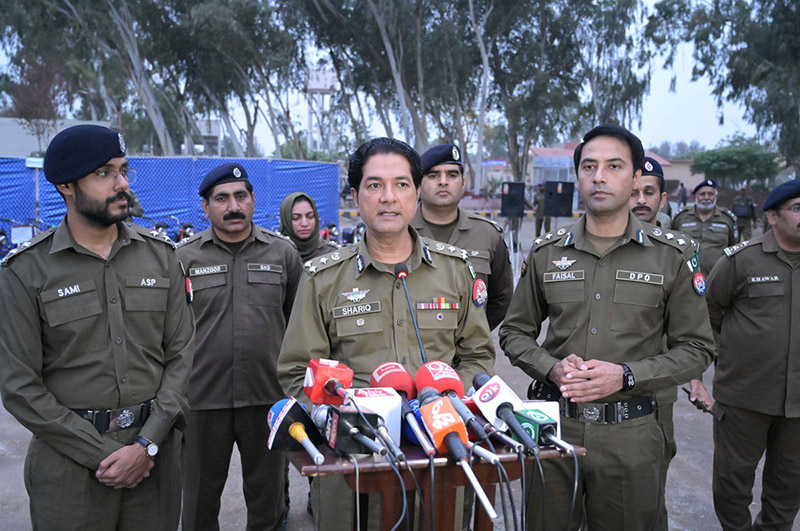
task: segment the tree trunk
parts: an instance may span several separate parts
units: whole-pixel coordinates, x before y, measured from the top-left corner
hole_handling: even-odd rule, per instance
[[[483,32],[486,22],[494,7],[493,2],[488,8],[486,12],[481,18],[480,23],[477,19],[474,7],[474,0],[469,0],[469,12],[470,22],[475,33],[481,58],[481,77],[480,94],[479,99],[477,152],[478,164],[478,180],[479,185],[475,188],[482,188],[485,184],[484,179],[483,156],[486,103],[488,92],[489,64],[489,54],[483,38]]]

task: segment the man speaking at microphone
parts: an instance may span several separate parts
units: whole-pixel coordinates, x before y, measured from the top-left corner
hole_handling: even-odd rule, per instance
[[[570,528],[578,530],[584,517],[590,529],[666,529],[666,522],[657,517],[663,513],[663,499],[659,495],[662,458],[666,449],[665,435],[657,420],[658,405],[654,397],[658,391],[686,382],[700,374],[711,362],[714,345],[705,299],[705,281],[698,269],[697,250],[688,238],[641,222],[629,211],[630,194],[640,177],[644,154],[640,139],[617,125],[603,125],[592,129],[575,149],[574,159],[579,189],[587,211],[574,225],[560,229],[552,238],[535,239],[500,334],[500,344],[511,361],[535,379],[528,397],[558,399],[561,406],[563,440],[587,448],[586,458],[581,460],[578,493]],[[546,507],[547,529],[566,529],[572,498],[574,468],[571,460],[544,460],[547,494]],[[542,507],[541,493],[530,493],[529,529],[539,529]],[[546,338],[541,346],[536,342],[543,320],[550,319]]]
[[[440,360],[454,367],[466,386],[479,371],[493,373],[494,351],[485,313],[481,307],[487,300],[485,283],[476,276],[463,251],[451,245],[436,246],[436,242],[420,236],[409,224],[416,212],[422,173],[419,155],[407,144],[395,139],[377,138],[362,145],[350,156],[348,175],[352,197],[366,226],[365,238],[361,242],[306,262],[307,274],[301,281],[278,361],[279,380],[286,393],[304,402],[303,381],[310,359],[328,358],[342,362],[354,370],[353,387],[368,387],[372,371],[383,362],[396,361],[414,372],[424,363],[403,283],[395,275],[395,266],[403,263],[407,269],[407,285],[412,308],[418,324],[421,341],[428,361]],[[340,503],[345,481],[340,478],[321,478],[321,495],[312,494],[312,503],[321,502],[314,512],[321,529],[350,529],[350,505]]]

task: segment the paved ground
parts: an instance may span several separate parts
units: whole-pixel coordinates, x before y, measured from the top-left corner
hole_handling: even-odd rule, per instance
[[[675,410],[676,439],[679,453],[671,465],[667,488],[667,502],[670,519],[670,529],[693,531],[718,530],[719,526],[713,511],[711,495],[712,444],[710,415],[698,411],[686,401],[682,392]],[[29,434],[4,409],[0,408],[0,519],[0,531],[23,531],[31,529],[28,516],[28,500],[21,475]],[[244,530],[246,524],[243,497],[241,491],[241,469],[235,452],[230,471],[229,481],[224,494],[220,522],[223,530]],[[307,482],[293,468],[290,475],[292,504],[289,525],[290,531],[309,531],[313,529],[311,519],[305,512]],[[525,374],[510,365],[498,348],[497,371],[520,395],[524,395],[529,380]],[[524,222],[522,232],[523,251],[527,251],[533,236],[533,220],[529,219]],[[757,488],[751,508],[756,513],[759,508],[759,492]],[[559,220],[557,226],[563,226],[571,221]],[[705,380],[710,383],[711,377],[707,374]],[[796,524],[794,530],[800,530],[800,524]]]

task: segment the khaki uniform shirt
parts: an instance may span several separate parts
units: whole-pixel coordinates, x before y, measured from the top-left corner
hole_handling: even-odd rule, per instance
[[[423,363],[402,283],[387,266],[376,261],[369,255],[365,240],[314,260],[301,282],[278,362],[279,379],[286,394],[306,400],[302,390],[305,372],[310,359],[329,358],[342,362],[355,371],[353,387],[368,387],[371,373],[381,363],[395,361],[406,366],[413,375]],[[467,388],[472,384],[472,377],[479,372],[494,373],[494,349],[484,312],[472,302],[473,279],[463,250],[422,238],[409,228],[415,242],[414,250],[406,262],[409,271],[407,284],[428,361],[439,360],[454,366]]]
[[[681,231],[697,242],[699,246],[700,268],[703,274],[707,276],[711,271],[715,263],[723,254],[724,249],[735,244],[738,240],[738,232],[736,228],[736,216],[731,212],[716,206],[713,215],[703,222],[697,214],[695,207],[686,207],[677,214],[673,220],[671,226],[673,230]]]
[[[457,223],[447,243],[465,250],[478,277],[486,282],[488,291],[488,299],[485,308],[488,323],[491,331],[498,326],[504,318],[513,293],[513,276],[508,249],[503,238],[503,229],[492,220],[467,212],[459,207]],[[420,207],[410,225],[422,236],[431,239],[433,234],[423,217]]]
[[[94,471],[105,457],[123,446],[69,409],[114,409],[136,405],[155,397],[150,415],[139,434],[160,444],[173,426],[183,429],[189,409],[185,394],[194,352],[194,325],[185,290],[185,281],[172,242],[134,224],[118,223],[119,236],[106,261],[75,242],[65,221],[57,227],[35,237],[27,248],[6,258],[0,273],[0,288],[5,318],[0,321],[0,383],[5,407],[25,427],[61,453]]]
[[[800,266],[794,266],[777,244],[773,232],[769,231],[760,237],[727,249],[709,276],[709,292],[707,298],[712,327],[717,335],[719,348],[714,380],[714,398],[725,404],[765,414],[795,418],[800,417],[800,305]]]
[[[193,410],[222,409],[271,404],[285,397],[277,380],[277,359],[302,271],[299,254],[289,239],[254,224],[251,233],[235,256],[210,228],[180,243],[177,252],[191,280],[194,291],[194,308],[197,332],[197,346],[188,397]]]
[[[607,401],[617,401],[627,397],[653,393],[698,377],[712,361],[714,345],[705,299],[693,289],[693,274],[696,269],[695,248],[683,235],[670,233],[649,224],[643,224],[630,213],[628,227],[622,240],[599,257],[589,242],[585,227],[586,219],[583,215],[576,224],[535,240],[504,323],[500,330],[500,345],[511,361],[537,380],[545,381],[550,369],[572,352],[585,360],[596,359],[629,365],[636,380],[634,390],[612,394]],[[546,338],[541,346],[536,343],[542,322],[549,317],[550,321]]]
[[[537,191],[534,198],[535,212],[535,219],[543,219],[545,215],[545,191]]]

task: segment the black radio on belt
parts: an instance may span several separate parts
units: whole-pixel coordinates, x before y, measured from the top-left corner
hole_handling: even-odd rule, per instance
[[[99,433],[113,432],[133,427],[138,427],[143,426],[149,416],[153,399],[151,399],[140,404],[133,406],[110,410],[102,410],[72,409],[72,411],[88,421],[96,428]]]

